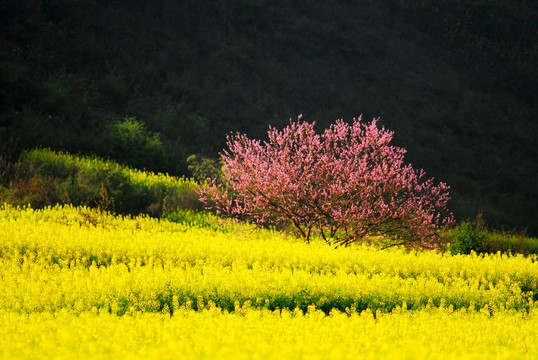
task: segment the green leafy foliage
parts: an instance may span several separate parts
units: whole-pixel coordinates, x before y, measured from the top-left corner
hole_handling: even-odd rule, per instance
[[[525,230],[521,231],[517,233],[504,231],[493,231],[488,228],[484,219],[480,212],[473,221],[469,220],[463,221],[451,231],[449,251],[453,254],[469,254],[472,252],[476,253],[491,254],[499,253],[510,254],[522,254],[527,255],[534,254],[538,254],[538,239],[532,237],[528,237]]]
[[[34,207],[39,208],[59,203],[99,207],[104,210],[127,214],[147,213],[153,216],[160,216],[165,211],[172,211],[178,209],[199,209],[201,206],[193,189],[194,183],[191,179],[173,177],[165,174],[157,174],[135,170],[112,161],[107,161],[94,157],[84,157],[61,153],[46,149],[37,149],[26,152],[15,166],[15,174],[10,182],[0,189],[0,200],[20,205],[29,204]]]
[[[152,133],[148,131],[144,123],[140,122],[133,117],[125,117],[124,119],[113,121],[108,127],[108,136],[111,144],[110,157],[118,160],[137,168],[144,169],[149,163],[154,168],[163,168],[167,158],[165,147],[160,137],[160,133]]]
[[[198,155],[194,154],[187,158],[188,167],[191,172],[196,180],[200,183],[204,182],[209,178],[219,181],[222,174],[222,167],[223,163],[222,159],[213,159]]]
[[[480,227],[480,225],[475,222],[465,221],[458,226],[453,235],[453,240],[450,247],[451,254],[469,254],[473,251],[476,253],[482,252],[486,238],[486,234],[484,229]]]

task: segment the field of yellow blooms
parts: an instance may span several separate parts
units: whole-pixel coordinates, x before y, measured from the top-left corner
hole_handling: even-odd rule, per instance
[[[186,213],[183,224],[143,217],[121,217],[83,207],[59,206],[42,210],[22,209],[4,205],[0,208],[0,359],[72,358],[217,359],[288,358],[353,359],[362,358],[427,359],[464,358],[533,359],[538,353],[538,257],[494,255],[453,256],[439,252],[409,252],[399,249],[381,251],[361,246],[334,249],[322,242],[305,244],[283,233],[257,229],[247,224],[223,222],[209,215]]]

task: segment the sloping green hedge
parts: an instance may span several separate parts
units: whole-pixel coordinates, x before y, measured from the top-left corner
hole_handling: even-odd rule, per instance
[[[15,166],[14,174],[6,186],[0,190],[0,199],[15,204],[23,205],[30,204],[37,208],[58,203],[99,207],[105,210],[125,214],[147,213],[153,216],[159,216],[165,211],[180,209],[202,209],[202,204],[198,201],[198,197],[194,190],[195,180],[187,178],[171,176],[167,174],[140,171],[111,161],[89,156],[78,156],[67,153],[53,151],[49,149],[35,149],[26,151]]]

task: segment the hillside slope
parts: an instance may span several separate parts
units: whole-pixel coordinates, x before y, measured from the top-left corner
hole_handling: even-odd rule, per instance
[[[0,137],[23,148],[40,145],[113,157],[136,166],[177,174],[187,172],[185,158],[194,152],[216,157],[229,131],[240,131],[263,138],[268,124],[282,126],[299,114],[323,127],[338,118],[350,119],[361,114],[368,120],[376,116],[395,133],[395,143],[409,150],[408,160],[431,176],[451,184],[453,197],[452,207],[459,218],[471,217],[481,210],[491,224],[538,230],[537,102],[538,98],[538,4],[534,1],[433,1],[411,2],[403,0],[369,1],[304,1],[300,2],[251,0],[235,1],[98,1],[76,2],[61,0],[6,0],[0,6]],[[131,145],[125,148],[111,130],[127,116],[136,118],[141,128],[131,129]],[[141,163],[128,151],[135,148],[152,150]],[[140,132],[154,142],[136,140]]]

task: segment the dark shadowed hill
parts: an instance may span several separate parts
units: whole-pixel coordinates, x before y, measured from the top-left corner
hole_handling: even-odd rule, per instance
[[[226,132],[239,131],[261,138],[269,125],[282,126],[299,114],[323,127],[338,118],[349,120],[361,114],[367,121],[376,116],[395,133],[395,143],[409,150],[406,158],[429,175],[452,185],[452,207],[459,218],[472,217],[480,210],[492,225],[538,231],[538,107],[538,2],[533,0],[313,1],[207,1],[141,0],[119,1],[3,0],[0,5],[0,133],[5,149],[8,143],[24,148],[40,145],[112,157],[135,166],[178,174],[187,172],[185,160],[192,153],[215,156],[224,145]]]

